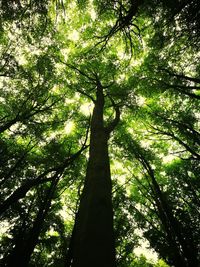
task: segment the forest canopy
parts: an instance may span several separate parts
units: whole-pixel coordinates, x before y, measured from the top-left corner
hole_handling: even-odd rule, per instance
[[[200,88],[200,4],[199,0],[44,0],[0,0],[0,184],[1,188],[0,203],[0,259],[2,267],[27,266],[78,267],[198,267],[200,263],[200,115],[199,110]]]

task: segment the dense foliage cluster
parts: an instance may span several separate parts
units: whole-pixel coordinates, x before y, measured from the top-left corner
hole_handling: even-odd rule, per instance
[[[76,221],[83,189],[88,162],[93,116],[93,107],[97,105],[97,99],[103,96],[103,126],[109,137],[109,150],[112,184],[112,203],[114,211],[114,231],[117,267],[164,267],[168,266],[183,267],[197,267],[200,263],[200,132],[199,128],[200,70],[200,13],[200,2],[196,0],[161,0],[82,0],[78,1],[60,0],[31,1],[25,0],[0,0],[0,178],[1,194],[0,199],[1,233],[1,266],[26,266],[43,266],[72,267],[73,226]],[[138,255],[137,248],[148,241],[149,248],[156,254],[157,259],[148,259],[148,255]]]

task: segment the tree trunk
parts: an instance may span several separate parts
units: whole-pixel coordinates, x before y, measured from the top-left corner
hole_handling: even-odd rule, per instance
[[[27,267],[29,264],[31,257],[32,254],[38,242],[39,236],[42,230],[45,218],[50,208],[53,195],[56,189],[56,186],[59,180],[59,176],[52,181],[52,182],[50,187],[47,193],[46,197],[44,201],[39,209],[37,216],[34,222],[32,228],[28,231],[29,232],[24,234],[24,236],[19,236],[17,240],[14,248],[12,252],[8,257],[6,260],[6,262],[5,266],[8,267],[18,266],[23,267]]]
[[[181,266],[183,267],[198,266],[198,261],[197,257],[198,257],[196,249],[191,238],[189,239],[185,238],[185,232],[182,225],[173,214],[171,207],[168,204],[166,199],[164,198],[163,193],[154,175],[154,172],[148,162],[143,158],[143,165],[146,169],[150,175],[153,189],[155,196],[155,200],[158,210],[161,221],[164,227],[167,234],[169,243],[172,250],[174,265],[178,267]]]
[[[103,112],[104,106],[104,100],[103,89],[100,83],[97,83],[97,88],[96,99],[91,122],[91,126],[90,145],[89,158],[86,175],[84,187],[80,201],[79,211],[76,217],[72,241],[72,260],[71,267],[115,267],[115,256],[113,222],[113,214],[111,194],[111,181],[110,166],[108,152],[108,140],[109,134],[107,130],[104,126]]]

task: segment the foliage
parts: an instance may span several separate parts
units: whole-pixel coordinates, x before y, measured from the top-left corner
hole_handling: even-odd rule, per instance
[[[113,185],[113,200],[117,266],[153,266],[157,267],[174,266],[197,266],[200,261],[200,225],[199,216],[200,196],[199,167],[200,153],[199,109],[200,87],[199,42],[200,38],[199,25],[198,1],[125,1],[5,1],[1,0],[0,38],[0,91],[0,176],[1,196],[0,213],[2,221],[1,244],[1,254],[2,266],[12,266],[12,257],[23,255],[26,248],[25,244],[30,244],[29,266],[64,266],[70,246],[73,224],[77,213],[87,167],[90,128],[92,111],[96,98],[96,83],[100,80],[103,87],[105,100],[104,113],[105,128],[110,129],[109,151]],[[158,258],[157,262],[150,260],[143,255],[137,255],[134,250],[139,246],[144,238],[149,242],[150,248],[154,250]],[[120,121],[117,126],[112,124],[120,117]]]

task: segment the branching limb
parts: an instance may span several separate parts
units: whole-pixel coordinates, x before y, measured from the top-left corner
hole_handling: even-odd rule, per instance
[[[95,80],[97,79],[93,78],[83,71],[71,64],[65,62],[60,59],[60,62],[70,68],[74,70],[83,76],[87,78],[93,82],[97,81]]]
[[[160,70],[165,72],[169,74],[171,76],[179,78],[190,81],[197,83],[200,83],[200,78],[196,78],[187,76],[186,75],[173,73],[167,69],[165,68],[159,68]]]
[[[105,128],[106,132],[109,134],[113,131],[119,122],[120,120],[120,110],[119,105],[117,105],[111,97],[109,97],[111,101],[113,108],[114,106],[115,112],[115,117],[113,121],[109,123],[110,124],[106,127]]]

